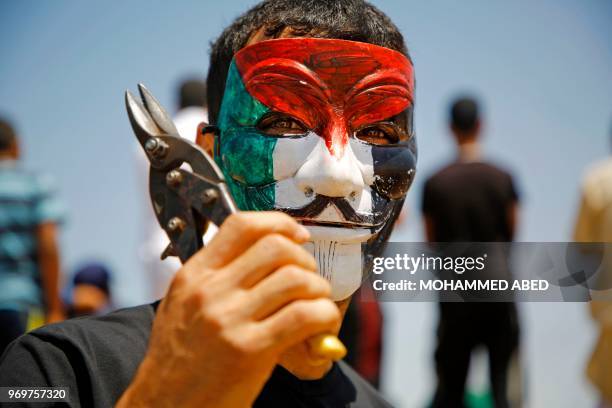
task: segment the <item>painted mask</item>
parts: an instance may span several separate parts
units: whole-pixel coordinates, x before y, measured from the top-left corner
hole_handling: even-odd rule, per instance
[[[412,117],[414,82],[411,62],[403,55],[393,50],[365,43],[333,39],[295,38],[264,41],[244,48],[235,55],[230,67],[217,125],[219,130],[215,143],[215,160],[224,172],[237,206],[242,210],[280,210],[292,215],[310,230],[313,240],[305,245],[313,254],[319,265],[319,273],[331,281],[333,300],[347,299],[360,285],[365,271],[388,238],[414,176],[416,161],[416,141],[413,134]]]

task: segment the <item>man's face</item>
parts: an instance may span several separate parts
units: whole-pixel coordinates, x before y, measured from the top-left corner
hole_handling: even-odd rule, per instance
[[[392,50],[364,43],[328,39],[300,38],[263,41],[244,48],[236,54],[230,67],[218,122],[220,131],[215,144],[215,158],[226,176],[233,197],[241,210],[279,210],[290,214],[310,229],[313,240],[308,246],[318,260],[320,273],[331,281],[334,301],[344,299],[351,295],[361,283],[363,266],[388,236],[413,178],[416,159],[416,146],[412,128],[413,82],[412,66],[405,56]]]

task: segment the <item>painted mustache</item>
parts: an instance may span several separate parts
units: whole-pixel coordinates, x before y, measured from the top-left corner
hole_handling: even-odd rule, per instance
[[[319,215],[330,205],[335,207],[342,215],[345,221],[336,223],[337,224],[341,224],[348,223],[370,227],[375,226],[372,215],[363,215],[356,212],[347,200],[341,197],[331,197],[323,195],[316,195],[314,200],[302,208],[280,208],[279,210],[288,214],[295,218],[311,220]]]

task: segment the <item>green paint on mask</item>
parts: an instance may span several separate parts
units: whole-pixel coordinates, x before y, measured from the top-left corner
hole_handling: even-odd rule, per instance
[[[264,135],[255,127],[261,117],[269,111],[267,107],[252,97],[245,88],[240,74],[233,61],[229,69],[224,95],[219,115],[218,124],[220,134],[215,141],[216,162],[221,168],[226,178],[231,193],[239,209],[244,210],[268,210],[273,209],[275,198],[273,171],[274,167],[273,158],[273,153],[276,143],[276,138]]]

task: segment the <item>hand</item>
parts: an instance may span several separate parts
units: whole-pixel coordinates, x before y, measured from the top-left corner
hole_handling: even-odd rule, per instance
[[[120,399],[118,406],[171,406],[248,407],[252,405],[284,351],[316,334],[337,331],[341,322],[340,311],[329,298],[331,291],[329,283],[317,274],[315,259],[299,245],[309,238],[308,231],[286,214],[271,212],[241,212],[228,218],[209,245],[193,256],[175,276],[165,297],[159,306],[152,330],[148,351],[132,383]]]

